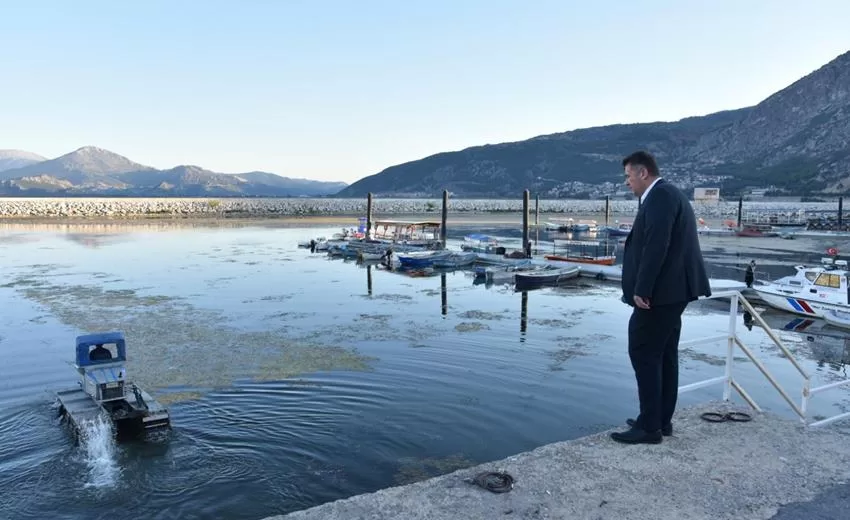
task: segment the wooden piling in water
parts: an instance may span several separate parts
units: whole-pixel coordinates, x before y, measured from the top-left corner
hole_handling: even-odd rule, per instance
[[[520,325],[520,333],[527,333],[528,309],[528,291],[522,291],[521,296],[521,302]]]
[[[522,223],[523,251],[527,253],[529,246],[529,203],[530,193],[527,188],[523,193],[523,216]]]
[[[366,238],[367,240],[371,238],[372,230],[372,218],[373,198],[373,194],[369,191],[367,195],[366,226]]]
[[[447,301],[447,279],[446,274],[444,271],[441,275],[441,315],[446,317],[448,308]]]
[[[448,204],[448,190],[443,189],[442,198],[442,210],[441,219],[440,238],[443,250],[447,245],[447,226]]]
[[[540,198],[539,200],[539,195],[536,195],[535,218],[535,227],[536,235],[534,251],[536,253],[539,246],[539,204]]]
[[[842,232],[843,216],[843,196],[839,196],[838,207],[838,230]]]
[[[610,204],[610,196],[606,194],[605,201],[605,226],[609,226]]]

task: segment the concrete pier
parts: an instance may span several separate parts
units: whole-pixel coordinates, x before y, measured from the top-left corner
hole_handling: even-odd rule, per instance
[[[752,422],[707,423],[698,416],[705,411],[733,411],[730,403],[718,402],[680,410],[674,420],[674,434],[659,445],[624,445],[613,442],[606,432],[546,446],[499,461],[488,463],[406,486],[390,488],[271,518],[278,520],[362,520],[513,519],[630,520],[796,519],[848,518],[847,506],[841,498],[848,495],[846,483],[850,477],[850,425],[846,422],[808,430],[800,422],[742,408],[733,409],[753,414]],[[463,481],[482,471],[508,471],[516,480],[515,488],[506,494],[495,494]]]

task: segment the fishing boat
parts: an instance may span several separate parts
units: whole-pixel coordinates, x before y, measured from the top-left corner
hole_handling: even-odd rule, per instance
[[[505,254],[505,248],[501,247],[498,240],[488,235],[480,234],[465,235],[463,243],[461,243],[460,247],[463,251],[481,253]]]
[[[383,260],[386,256],[386,251],[362,251],[358,251],[358,255],[357,258],[362,262],[370,262],[379,261]]]
[[[616,226],[605,226],[601,229],[606,232],[609,237],[618,236],[628,236],[632,229],[632,224],[628,223],[622,223]]]
[[[433,261],[433,266],[436,268],[457,268],[472,265],[477,260],[477,254],[474,252],[453,252],[447,256],[438,258]]]
[[[555,285],[567,280],[573,279],[579,276],[581,267],[566,267],[562,268],[537,269],[528,271],[518,271],[515,275],[516,289],[535,287],[547,285]]]
[[[553,269],[549,266],[544,264],[540,264],[529,260],[523,264],[499,266],[489,266],[484,269],[484,273],[485,283],[492,284],[511,284],[515,283],[515,278],[517,273],[529,273],[537,271],[548,270]]]
[[[563,233],[569,233],[573,232],[578,233],[594,233],[598,231],[598,226],[596,220],[580,220],[577,222],[572,218],[563,219],[553,218],[544,224],[544,229],[547,231],[551,231]]]
[[[580,240],[567,240],[557,239],[553,241],[554,249],[552,253],[544,256],[545,260],[612,266],[616,260],[616,255],[611,254],[611,248],[608,241]]]
[[[450,257],[453,253],[447,250],[441,250],[439,251],[419,251],[400,253],[396,256],[402,268],[409,269],[417,269],[427,267],[432,267],[435,261]]]
[[[740,237],[776,237],[780,234],[772,229],[774,228],[769,224],[743,224],[740,230],[736,231],[736,235]]]
[[[573,255],[569,254],[559,255],[551,254],[553,255],[543,255],[546,260],[578,263],[598,265],[613,266],[616,260],[616,256],[612,255],[602,255],[598,256],[590,255]]]
[[[810,267],[801,265],[795,266],[795,273],[771,282],[765,282],[754,284],[751,290],[768,305],[776,309],[806,316],[825,317],[826,312],[834,310],[845,312],[850,311],[848,277],[847,260],[835,260],[831,257],[822,258],[822,265]]]

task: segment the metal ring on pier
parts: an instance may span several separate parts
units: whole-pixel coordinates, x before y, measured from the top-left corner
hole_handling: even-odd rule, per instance
[[[731,421],[736,422],[748,422],[752,420],[752,416],[746,413],[742,412],[730,412],[726,414],[726,418]]]
[[[752,416],[743,412],[730,412],[726,413],[712,412],[704,412],[699,416],[704,420],[710,422],[716,422],[716,423],[729,421],[736,422],[748,422],[752,420]]]
[[[466,482],[477,485],[494,493],[504,493],[512,490],[515,481],[513,477],[507,473],[503,472],[482,472],[471,479],[467,479]]]

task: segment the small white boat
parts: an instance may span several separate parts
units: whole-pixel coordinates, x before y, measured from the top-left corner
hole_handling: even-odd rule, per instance
[[[581,269],[580,267],[566,267],[564,268],[555,268],[526,271],[520,271],[515,274],[515,282],[517,287],[524,286],[530,287],[534,286],[551,285],[557,284],[567,280],[575,278],[579,276]]]
[[[533,263],[530,260],[527,264],[500,266],[495,266],[487,267],[484,271],[485,279],[486,283],[495,284],[513,284],[517,273],[522,272],[531,272],[551,269],[548,265],[544,265]]]
[[[385,258],[387,252],[378,252],[358,251],[358,259],[365,262],[368,261],[379,261]]]

